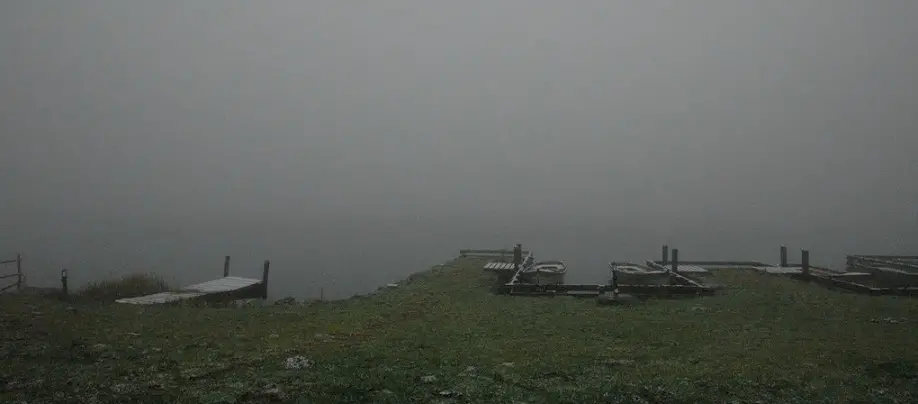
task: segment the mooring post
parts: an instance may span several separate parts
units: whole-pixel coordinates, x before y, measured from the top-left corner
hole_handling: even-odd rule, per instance
[[[230,262],[231,259],[229,255],[226,255],[225,258],[223,272],[223,277],[227,277],[229,276]]]
[[[788,266],[787,255],[787,249],[786,245],[781,245],[780,248],[780,265],[782,268]]]
[[[521,267],[522,263],[522,251],[521,244],[516,244],[514,247],[513,254],[514,271],[519,271]]]
[[[679,254],[679,250],[675,248],[673,250],[672,248],[672,253],[671,272],[674,273],[678,273]]]
[[[262,296],[263,299],[267,299],[268,293],[268,285],[269,273],[270,261],[265,259],[264,263],[263,270],[262,289],[263,287]]]
[[[664,265],[664,266],[668,264],[669,256],[668,258],[669,253],[669,249],[668,245],[664,244],[662,247],[662,265]]]
[[[17,291],[21,291],[23,278],[22,267],[21,265],[22,261],[21,255],[18,252],[16,256],[17,278]]]
[[[68,271],[66,268],[61,270],[61,292],[63,297],[67,297],[68,295]]]
[[[804,276],[809,275],[810,270],[809,255],[809,251],[807,250],[801,250],[801,271]]]

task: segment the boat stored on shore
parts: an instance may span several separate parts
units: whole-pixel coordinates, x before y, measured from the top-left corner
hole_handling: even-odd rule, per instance
[[[565,264],[561,261],[552,260],[550,261],[542,261],[534,262],[531,266],[524,269],[521,275],[526,283],[545,285],[563,284],[565,275],[567,271]]]

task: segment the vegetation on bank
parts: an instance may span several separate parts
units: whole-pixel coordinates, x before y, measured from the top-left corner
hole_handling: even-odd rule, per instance
[[[918,300],[898,297],[871,297],[833,291],[784,278],[743,271],[721,270],[713,276],[726,288],[719,295],[694,299],[652,300],[629,306],[598,306],[594,299],[509,297],[490,293],[491,278],[481,270],[482,259],[460,258],[421,274],[396,288],[384,289],[373,295],[320,304],[232,308],[143,307],[21,296],[0,296],[0,402],[103,402],[245,403],[249,402],[358,403],[586,403],[695,403],[718,402],[772,403],[915,402],[918,398],[918,318]]]
[[[169,291],[173,289],[163,278],[154,274],[144,273],[137,273],[124,276],[120,278],[90,283],[85,286],[78,292],[78,296],[82,298],[99,302],[113,302],[118,299],[145,295]]]

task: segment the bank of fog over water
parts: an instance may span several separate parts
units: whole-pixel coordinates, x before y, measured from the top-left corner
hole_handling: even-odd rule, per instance
[[[0,260],[22,251],[30,283],[55,286],[62,266],[70,269],[73,286],[137,271],[151,271],[180,286],[220,277],[224,255],[232,255],[232,274],[259,277],[263,260],[272,260],[270,296],[316,297],[323,286],[329,299],[364,293],[454,257],[461,248],[509,247],[518,242],[541,258],[567,261],[570,282],[604,282],[608,261],[657,259],[661,243],[679,248],[683,258],[776,260],[779,243],[788,244],[792,258],[808,247],[814,264],[842,265],[845,253],[918,253],[918,163],[918,92],[913,90],[918,63],[918,1],[646,1],[364,2],[328,1],[220,2],[219,9],[188,1],[83,1],[0,1]]]
[[[74,286],[143,270],[156,273],[176,285],[186,285],[220,277],[224,254],[232,255],[231,273],[238,276],[260,277],[263,259],[271,259],[270,299],[293,296],[299,299],[317,298],[324,287],[325,298],[340,298],[366,293],[457,256],[459,248],[510,248],[515,241],[534,251],[538,259],[562,259],[569,265],[568,283],[595,283],[607,280],[609,260],[639,261],[658,258],[660,245],[665,242],[681,248],[683,259],[749,259],[777,262],[777,247],[782,241],[790,244],[792,259],[801,246],[813,251],[814,263],[842,266],[844,253],[910,253],[916,241],[908,229],[885,225],[834,225],[784,232],[777,228],[748,229],[713,223],[703,226],[665,226],[613,218],[599,213],[596,220],[568,219],[562,214],[513,220],[467,218],[399,220],[344,219],[303,221],[282,225],[220,225],[185,227],[44,234],[31,240],[4,240],[4,245],[20,245],[23,249],[29,283],[36,286],[57,286],[60,267],[68,267]]]

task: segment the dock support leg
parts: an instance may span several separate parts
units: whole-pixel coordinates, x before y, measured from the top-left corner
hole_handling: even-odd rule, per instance
[[[522,264],[522,249],[521,244],[516,244],[514,247],[513,254],[514,271],[519,271]]]
[[[674,273],[678,273],[679,254],[679,250],[674,248],[675,249],[672,249],[671,272]]]
[[[265,259],[263,269],[262,289],[262,299],[267,299],[268,293],[268,283],[269,275],[270,261]]]
[[[23,284],[22,260],[21,254],[17,253],[16,258],[17,280],[17,291],[21,291]]]
[[[65,299],[68,295],[68,270],[66,269],[62,269],[61,272],[61,294]]]
[[[801,271],[804,276],[808,276],[810,272],[809,251],[807,250],[801,250]]]

